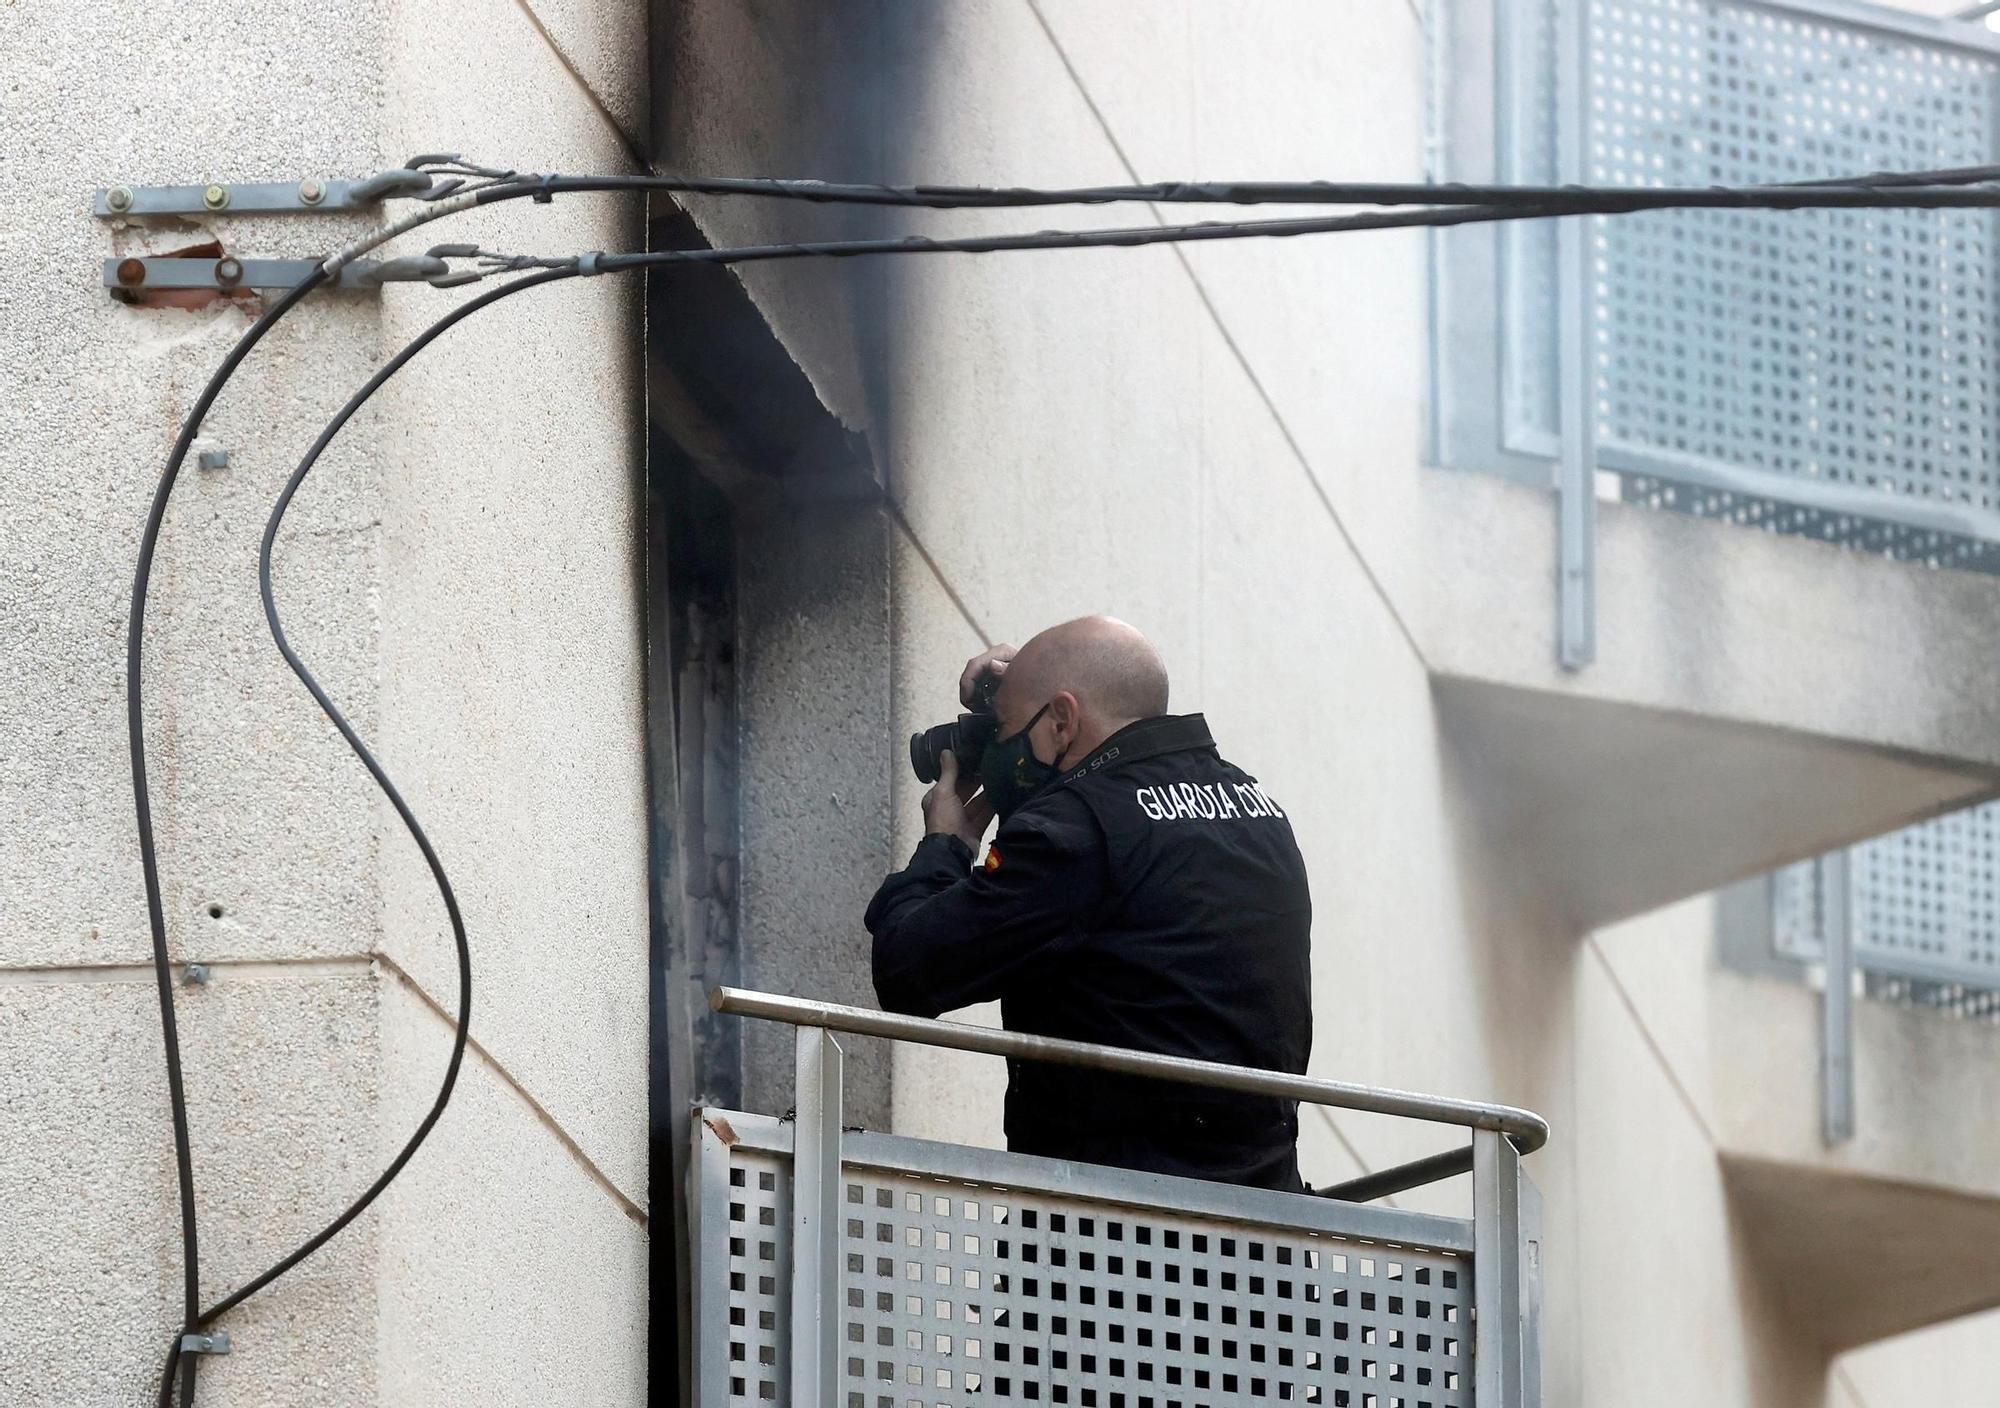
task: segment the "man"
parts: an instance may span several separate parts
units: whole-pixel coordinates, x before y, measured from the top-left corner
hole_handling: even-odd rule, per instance
[[[1019,649],[1000,645],[967,663],[960,694],[970,709],[989,688],[998,725],[975,777],[963,776],[949,751],[923,805],[927,832],[906,868],[886,880],[867,909],[876,991],[885,1008],[926,1016],[997,998],[1008,1029],[1294,1073],[1304,1072],[1311,1041],[1308,887],[1303,862],[1285,814],[1251,777],[1221,759],[1201,715],[1169,716],[1166,667],[1147,639],[1126,623],[1093,616],[1050,628]],[[1004,1123],[1012,1150],[1247,1185],[1299,1191],[1296,1102],[1069,1067],[1011,1061]],[[989,821],[1001,823],[982,864],[972,863]]]

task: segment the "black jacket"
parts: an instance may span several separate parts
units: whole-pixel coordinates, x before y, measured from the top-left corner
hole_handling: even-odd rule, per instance
[[[927,1016],[997,997],[1008,1029],[1291,1072],[1304,1072],[1311,1043],[1309,897],[1304,865],[1285,814],[1253,779],[1220,758],[1200,714],[1143,719],[1119,731],[1087,760],[1035,794],[1002,825],[979,869],[958,837],[926,835],[906,868],[884,881],[868,908],[875,987],[884,1008]],[[1004,1122],[1010,1147],[1018,1151],[1260,1186],[1298,1188],[1295,1102],[1065,1067],[1011,1061]]]

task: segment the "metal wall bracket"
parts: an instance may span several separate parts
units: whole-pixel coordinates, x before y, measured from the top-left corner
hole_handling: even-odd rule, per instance
[[[292,288],[309,276],[320,261],[312,259],[269,259],[142,257],[103,260],[102,280],[104,287],[136,294],[169,290],[230,291],[240,289],[282,290]],[[357,260],[342,269],[338,285],[345,288],[368,287],[365,276],[375,269],[375,261]]]
[[[183,1334],[181,1341],[181,1352],[186,1353],[215,1354],[227,1354],[231,1352],[230,1334],[225,1329],[207,1332]]]
[[[105,288],[134,296],[163,291],[194,291],[286,290],[304,281],[321,262],[315,259],[136,257],[104,260],[101,279]],[[335,286],[345,289],[377,290],[386,282],[432,280],[450,274],[445,260],[430,256],[414,256],[383,261],[360,259],[343,266]]]
[[[215,214],[290,214],[369,211],[386,198],[417,195],[431,189],[434,178],[429,172],[397,167],[363,179],[307,179],[294,182],[213,183],[202,185],[135,186],[119,185],[96,190],[92,212],[100,219],[131,217]]]

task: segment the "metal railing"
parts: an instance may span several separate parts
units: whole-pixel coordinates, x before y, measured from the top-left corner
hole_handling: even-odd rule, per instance
[[[689,1180],[698,1408],[781,1402],[800,1408],[951,1408],[976,1403],[1159,1408],[1172,1404],[1393,1402],[1449,1408],[1539,1403],[1540,1202],[1519,1158],[1547,1142],[1547,1122],[1523,1109],[1225,1065],[726,988],[711,994],[715,1010],[797,1026],[797,1103],[792,1120],[710,1109],[697,1112]],[[842,1129],[842,1056],[834,1031],[1300,1100],[1470,1129],[1470,1146],[1308,1197]],[[1474,1216],[1462,1220],[1367,1205],[1362,1199],[1471,1170]]]

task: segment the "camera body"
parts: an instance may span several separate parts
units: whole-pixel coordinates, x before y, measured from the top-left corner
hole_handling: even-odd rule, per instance
[[[999,721],[992,710],[992,698],[998,684],[998,678],[989,672],[980,678],[974,688],[974,711],[960,714],[956,720],[912,733],[910,741],[910,757],[913,771],[920,782],[935,783],[941,775],[942,753],[949,749],[956,758],[961,776],[977,773],[986,747],[997,733]]]

